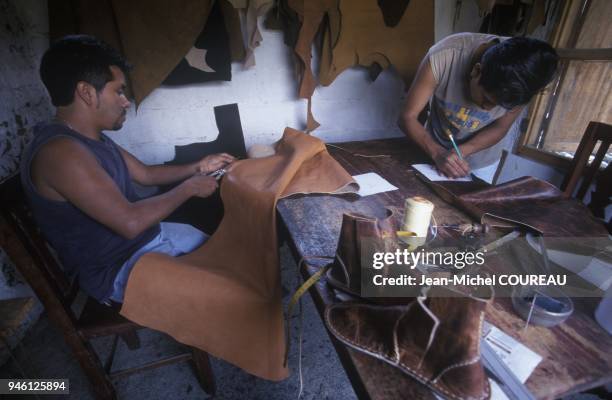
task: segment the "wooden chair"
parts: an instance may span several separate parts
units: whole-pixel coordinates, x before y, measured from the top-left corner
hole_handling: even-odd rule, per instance
[[[77,284],[69,281],[53,251],[41,235],[28,209],[18,174],[0,184],[0,244],[44,305],[49,318],[62,333],[66,342],[89,379],[97,399],[116,399],[116,394],[111,379],[120,377],[181,361],[193,360],[196,375],[205,392],[215,394],[215,382],[207,353],[191,348],[191,352],[170,357],[137,367],[111,372],[112,364],[119,336],[123,339],[130,350],[137,349],[140,345],[136,330],[142,327],[122,317],[115,309],[101,304],[92,298],[88,298],[79,316],[74,313],[72,307],[78,291]],[[110,356],[104,363],[99,358],[89,341],[93,338],[111,335],[115,335]]]
[[[608,165],[604,171],[599,171],[602,162],[612,142],[612,125],[591,121],[588,126],[576,152],[561,187],[566,197],[571,197],[575,194],[575,198],[583,200],[597,174],[597,184],[591,194],[591,199],[587,206],[595,216],[604,220],[608,231],[612,234],[612,219],[605,222],[605,209],[610,203],[610,198],[612,194],[612,162]],[[589,159],[598,141],[600,145],[593,161],[589,164]],[[581,179],[580,187],[576,190]]]
[[[588,126],[575,154],[570,167],[561,187],[566,197],[572,197],[577,185],[582,177],[582,182],[575,196],[578,199],[583,199],[592,183],[595,176],[612,142],[612,126],[604,123],[591,121]],[[589,159],[598,141],[601,142],[600,146],[592,163],[589,165]]]

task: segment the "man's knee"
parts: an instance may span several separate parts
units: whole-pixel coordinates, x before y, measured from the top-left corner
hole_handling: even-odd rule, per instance
[[[187,253],[192,251],[201,246],[209,237],[208,235],[196,228],[188,224],[169,222],[162,222],[161,227],[162,235],[171,242],[174,247],[182,253]]]

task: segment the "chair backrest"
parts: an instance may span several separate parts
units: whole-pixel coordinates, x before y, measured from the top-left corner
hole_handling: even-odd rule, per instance
[[[59,261],[38,229],[27,204],[18,173],[0,184],[0,204],[2,205],[0,213],[0,244],[47,309],[60,307],[73,318],[70,306],[78,290],[77,285],[66,276]]]
[[[568,173],[565,178],[561,186],[561,190],[563,190],[566,197],[571,197],[574,193],[581,177],[582,182],[576,194],[576,198],[582,200],[586,194],[612,142],[612,126],[604,123],[591,121],[588,126],[575,154]],[[591,164],[589,165],[589,159],[598,141],[601,142],[600,146]]]

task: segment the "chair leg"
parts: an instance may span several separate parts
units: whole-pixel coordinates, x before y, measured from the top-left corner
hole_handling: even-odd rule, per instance
[[[74,354],[81,367],[87,376],[95,394],[96,399],[101,400],[117,400],[116,393],[112,383],[104,370],[101,362],[91,345],[75,335],[65,335],[64,337]]]
[[[137,332],[138,331],[134,329],[120,334],[119,335],[121,338],[126,344],[128,348],[128,349],[132,350],[139,349],[140,347],[140,341]]]
[[[208,354],[205,352],[195,348],[192,348],[192,354],[195,372],[197,378],[204,391],[208,394],[212,396],[216,393],[216,384],[214,374],[210,362]]]

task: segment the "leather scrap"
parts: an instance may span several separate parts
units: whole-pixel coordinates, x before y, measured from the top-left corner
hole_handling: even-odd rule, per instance
[[[208,19],[201,32],[193,44],[193,46],[185,56],[174,69],[169,74],[162,83],[164,85],[169,85],[173,86],[194,84],[212,81],[231,81],[231,62],[230,43],[219,1],[215,2],[210,12]]]
[[[254,52],[255,48],[259,46],[263,38],[258,26],[258,19],[269,11],[273,5],[274,1],[272,0],[228,0],[236,9],[240,9],[245,14],[245,21],[243,25],[244,31],[243,33],[246,38],[246,53],[244,61],[245,68],[249,68],[255,65],[255,59]]]
[[[378,4],[383,16],[386,25],[390,27],[394,27],[398,24],[402,17],[410,1],[411,0],[378,0]]]
[[[243,40],[239,12],[228,0],[219,0],[226,28],[229,38],[229,42],[231,57],[231,61],[243,61],[245,57],[246,52]]]
[[[158,87],[189,51],[205,24],[212,5],[212,0],[186,0],[178,7],[176,3],[162,0],[135,0],[131,1],[109,0],[77,0],[69,2],[53,0],[49,2],[50,28],[51,36],[55,39],[70,33],[91,34],[103,40],[120,51],[134,67],[129,76],[131,91],[137,104],[141,103],[145,97]]]
[[[398,24],[394,27],[387,27],[376,0],[339,0],[341,20],[341,30],[338,38],[334,45],[333,31],[324,31],[319,78],[322,85],[329,86],[341,72],[348,68],[358,65],[367,67],[377,62],[383,70],[393,65],[408,86],[412,80],[420,62],[434,41],[434,3],[428,0],[411,0]]]
[[[279,380],[287,377],[289,371],[283,365],[285,347],[276,225],[276,203],[278,199],[298,193],[338,193],[356,190],[352,177],[328,154],[324,144],[320,140],[287,127],[282,139],[276,144],[276,154],[267,158],[241,160],[231,165],[221,183],[221,195],[225,209],[224,218],[214,235],[201,247],[189,254],[176,258],[158,253],[148,253],[137,262],[129,278],[121,314],[136,323],[167,333],[180,342],[199,348],[227,361],[256,376],[271,380]]]
[[[298,60],[298,73],[299,85],[298,96],[308,100],[307,111],[307,132],[311,132],[320,126],[312,114],[312,96],[317,85],[312,69],[312,56],[311,52],[314,39],[321,26],[323,20],[326,15],[329,22],[330,29],[338,29],[340,18],[338,6],[338,0],[288,0],[288,6],[297,14],[301,24],[295,45],[294,50]]]

